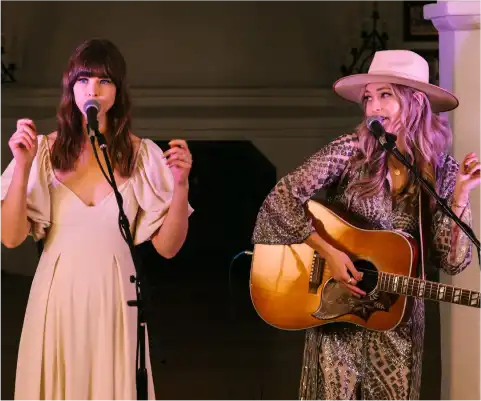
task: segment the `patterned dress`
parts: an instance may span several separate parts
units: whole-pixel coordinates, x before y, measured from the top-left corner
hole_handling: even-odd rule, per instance
[[[409,319],[392,330],[382,332],[372,331],[350,324],[336,323],[306,330],[306,336],[299,399],[419,399],[421,368],[424,334],[424,301],[415,299]],[[401,202],[393,202],[388,178],[382,191],[372,197],[360,199],[357,193],[347,187],[349,183],[360,178],[363,172],[352,167],[352,161],[360,157],[359,136],[355,133],[342,135],[321,149],[290,174],[282,178],[268,195],[259,212],[253,235],[253,243],[266,244],[292,244],[304,242],[314,230],[313,226],[304,209],[304,205],[318,190],[325,190],[328,202],[341,207],[352,215],[368,221],[374,229],[399,229],[418,238],[418,216],[417,197]],[[432,260],[447,273],[453,275],[459,273],[470,263],[472,250],[470,240],[461,231],[452,244],[452,221],[437,209],[432,216],[431,231],[429,247]],[[458,164],[451,156],[443,155],[439,167],[436,171],[437,193],[451,205]],[[471,226],[471,212],[468,204],[460,218]]]

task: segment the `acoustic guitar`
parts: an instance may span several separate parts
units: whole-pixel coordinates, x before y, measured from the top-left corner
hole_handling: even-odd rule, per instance
[[[358,270],[364,273],[358,286],[366,292],[365,297],[357,298],[332,277],[329,264],[307,244],[277,245],[256,244],[254,247],[250,279],[250,293],[255,310],[264,321],[278,329],[297,330],[338,322],[352,323],[372,330],[383,331],[392,329],[409,317],[412,297],[446,302],[480,308],[480,292],[472,291],[421,279],[415,277],[418,258],[418,247],[413,237],[401,231],[393,230],[375,230],[362,228],[349,222],[324,204],[311,199],[307,204],[307,210],[311,217],[316,230],[322,238],[349,256]]]

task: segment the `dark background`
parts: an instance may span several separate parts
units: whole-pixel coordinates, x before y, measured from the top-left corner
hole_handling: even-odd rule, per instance
[[[146,312],[150,339],[152,369],[156,386],[156,396],[160,399],[297,399],[302,359],[304,331],[289,332],[272,328],[259,318],[252,306],[249,290],[249,280],[251,257],[240,252],[254,249],[250,241],[257,213],[265,197],[277,181],[275,169],[249,141],[192,141],[189,145],[195,161],[190,176],[190,203],[195,210],[189,220],[189,234],[183,247],[175,258],[168,261],[157,254],[150,242],[137,246],[137,250],[142,258],[147,278],[148,308]],[[12,399],[18,346],[31,277],[2,273],[2,399]],[[440,399],[439,320],[437,304],[427,304],[428,327],[432,327],[427,334],[422,395],[422,399]],[[168,149],[167,142],[155,141],[161,148]]]

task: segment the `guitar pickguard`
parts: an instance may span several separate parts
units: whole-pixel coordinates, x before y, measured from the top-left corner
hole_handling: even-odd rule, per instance
[[[377,311],[383,311],[388,312],[391,306],[398,297],[387,293],[374,291],[362,298],[357,298],[351,295],[349,291],[337,281],[333,279],[329,279],[325,284],[321,294],[320,304],[319,308],[311,315],[317,318],[323,320],[333,319],[346,314],[353,314],[367,321],[372,314]]]

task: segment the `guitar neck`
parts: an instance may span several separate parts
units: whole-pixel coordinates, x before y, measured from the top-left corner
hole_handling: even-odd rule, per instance
[[[421,279],[381,272],[379,272],[378,288],[382,291],[397,294],[433,300],[446,302],[468,306],[480,308],[480,292],[468,290],[460,288]]]

